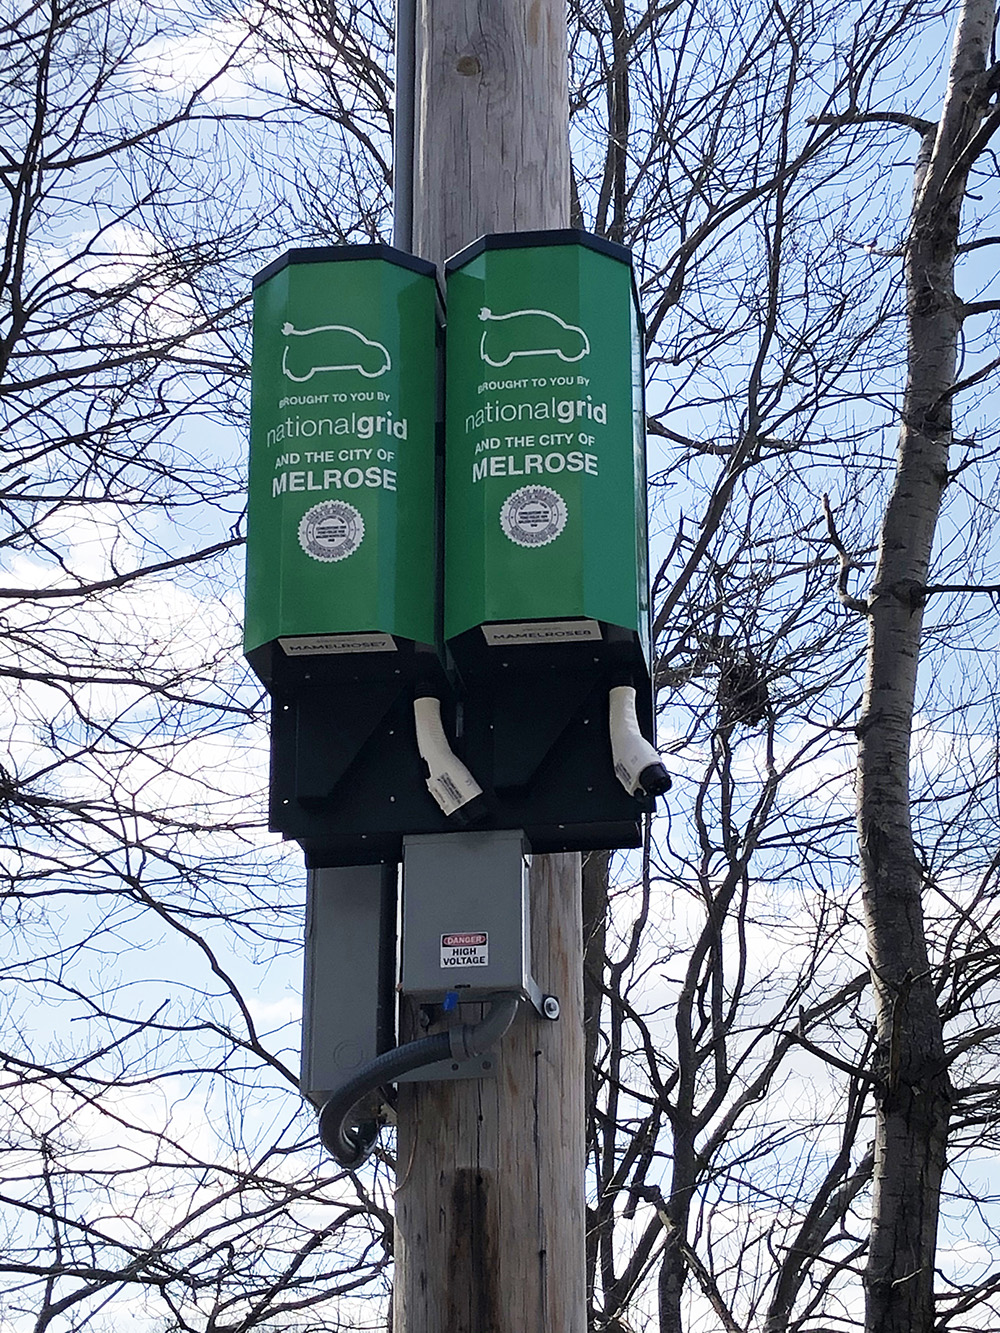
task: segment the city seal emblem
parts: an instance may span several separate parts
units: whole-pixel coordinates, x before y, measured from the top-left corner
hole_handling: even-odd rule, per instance
[[[500,513],[500,525],[507,538],[522,548],[536,548],[549,544],[561,534],[567,522],[567,508],[564,498],[552,489],[542,486],[526,486],[515,491],[505,500]]]
[[[303,551],[312,558],[322,562],[336,562],[346,559],[356,551],[362,542],[365,530],[363,518],[359,511],[349,503],[334,500],[318,504],[309,509],[301,518],[298,528],[298,540]]]

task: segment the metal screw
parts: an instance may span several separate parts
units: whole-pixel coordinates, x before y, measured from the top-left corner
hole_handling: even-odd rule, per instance
[[[550,1020],[555,1020],[559,1018],[560,1014],[560,1005],[558,999],[554,996],[548,995],[543,998],[542,1008],[544,1016]]]

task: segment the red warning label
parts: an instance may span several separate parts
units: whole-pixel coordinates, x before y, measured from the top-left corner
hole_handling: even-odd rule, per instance
[[[488,932],[455,932],[441,935],[441,956],[440,967],[445,968],[455,968],[479,966],[487,966],[489,959]]]

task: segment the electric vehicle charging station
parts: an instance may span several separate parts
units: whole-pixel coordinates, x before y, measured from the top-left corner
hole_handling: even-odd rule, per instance
[[[652,743],[652,702],[649,663],[645,443],[642,327],[628,250],[578,230],[485,236],[447,263],[447,326],[445,636],[462,681],[466,760],[504,813],[504,826],[523,827],[535,851],[638,846],[639,818],[670,783]]]
[[[272,699],[270,828],[299,841],[312,867],[399,861],[403,831],[433,832],[449,826],[429,792],[415,737],[414,697],[432,712],[450,697],[439,652],[439,445],[437,428],[439,299],[433,265],[384,245],[291,250],[255,278],[245,654]]]
[[[291,250],[255,279],[245,654],[272,698],[270,827],[301,845],[309,868],[301,1088],[319,1106],[322,1140],[345,1166],[359,1165],[375,1142],[377,1088],[406,1078],[483,1077],[493,1062],[485,1057],[526,1000],[546,1019],[558,1018],[558,997],[542,996],[532,976],[526,856],[531,852],[639,846],[640,818],[670,783],[653,745],[648,633],[642,332],[628,250],[578,231],[487,236],[448,263],[447,403],[440,404],[442,304],[433,265],[383,245]],[[403,860],[401,991],[440,1017],[464,1000],[491,1001],[487,1018],[390,1049],[396,954],[397,862]]]

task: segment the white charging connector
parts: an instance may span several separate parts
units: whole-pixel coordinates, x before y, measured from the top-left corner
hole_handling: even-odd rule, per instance
[[[470,771],[452,750],[442,724],[440,699],[429,695],[414,699],[414,713],[418,750],[428,769],[426,784],[431,795],[444,814],[458,824],[470,823],[483,812],[485,804],[482,790]]]
[[[609,701],[611,748],[615,773],[625,789],[632,796],[644,794],[656,797],[670,789],[671,781],[659,754],[641,733],[636,712],[636,689],[632,686],[617,686],[610,689]]]

